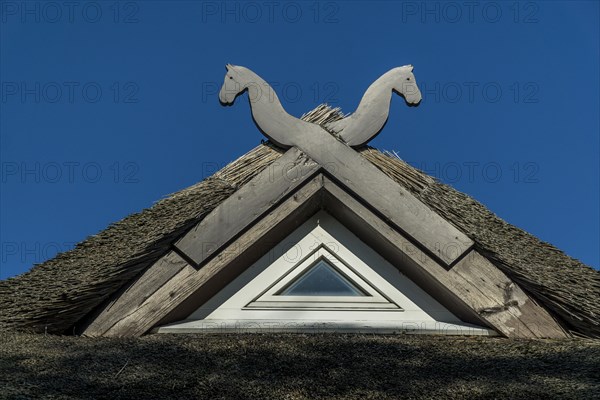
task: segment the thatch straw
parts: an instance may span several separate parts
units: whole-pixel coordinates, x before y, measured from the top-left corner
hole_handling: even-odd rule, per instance
[[[301,119],[320,125],[324,127],[330,123],[342,119],[347,116],[342,112],[340,107],[332,108],[326,104],[322,104],[314,109],[302,115]]]
[[[0,282],[0,328],[32,329],[37,331],[60,332],[69,331],[77,322],[109,296],[167,252],[171,243],[194,225],[238,188],[280,157],[281,151],[267,144],[259,146],[215,174],[199,183],[163,199],[150,208],[128,217],[80,243],[76,248],[35,267],[25,274]],[[554,315],[564,328],[577,335],[600,337],[600,273],[518,228],[503,221],[476,201],[407,164],[394,155],[367,147],[360,150],[363,156],[467,235],[475,242],[478,249]],[[344,117],[339,109],[321,106],[302,117],[309,121],[325,124]]]
[[[595,270],[568,256],[555,247],[516,227],[502,220],[477,201],[447,185],[441,183],[389,153],[384,154],[370,147],[361,152],[367,159],[392,178],[409,190],[432,209],[470,237],[476,244],[478,250],[556,316],[565,328],[575,334],[593,337],[600,337],[600,271]]]
[[[212,176],[195,185],[169,196],[142,212],[131,215],[78,244],[75,248],[39,265],[22,275],[0,282],[0,328],[12,327],[37,331],[62,332],[70,329],[77,321],[121,287],[167,252],[172,242],[193,226],[237,189],[279,157],[282,153],[267,145],[261,145],[228,165]]]
[[[598,399],[600,392],[598,369],[600,361],[600,340],[512,340],[494,338],[398,335],[394,336],[329,334],[325,335],[280,334],[176,335],[150,335],[140,338],[96,338],[10,333],[0,336],[0,399],[106,399],[174,398],[179,399],[342,399],[346,400],[445,399],[574,399]]]

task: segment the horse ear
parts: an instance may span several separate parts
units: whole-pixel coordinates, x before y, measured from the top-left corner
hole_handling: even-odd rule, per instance
[[[233,65],[229,64],[226,64],[226,68],[229,72],[231,66]]]
[[[414,67],[411,65],[409,65],[410,71],[412,72]]]

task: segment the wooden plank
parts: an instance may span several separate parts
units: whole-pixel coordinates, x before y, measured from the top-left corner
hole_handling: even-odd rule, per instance
[[[507,337],[565,337],[565,333],[546,311],[534,302],[513,282],[502,272],[477,252],[473,250],[458,262],[452,269],[448,270],[388,225],[333,182],[325,177],[324,186],[327,193],[331,195],[328,199],[336,198],[338,202],[326,208],[343,223],[348,223],[348,212],[358,219],[349,226],[357,236],[371,246],[395,265],[406,275],[459,317],[466,322],[487,324]]]
[[[543,338],[566,338],[572,336],[568,333],[567,333],[545,308],[538,304],[534,299],[527,295],[527,301],[519,307],[522,314],[519,318],[523,321],[536,337]]]
[[[304,129],[301,150],[318,163],[334,178],[377,212],[382,218],[423,247],[446,266],[450,266],[472,247],[474,242],[450,223],[436,213],[354,150],[324,132],[314,132]]]
[[[486,314],[487,318],[497,318],[497,325],[503,324],[505,331],[513,331],[512,336],[523,337],[567,337],[566,333],[547,311],[541,307],[534,301],[515,283],[483,256],[474,250],[462,260],[451,271],[458,274],[477,287],[488,296],[492,305],[476,310],[481,314]]]
[[[136,309],[146,300],[159,288],[186,266],[189,265],[176,252],[170,251],[151,266],[135,281],[115,299],[107,304],[93,317],[88,325],[82,329],[81,335],[93,337],[103,335],[124,315]]]
[[[415,245],[367,208],[363,206],[347,192],[326,177],[324,183],[325,192],[324,197],[324,209],[343,224],[359,238],[400,270],[404,274],[452,312],[464,322],[480,325],[488,325],[483,319],[459,297],[452,291],[447,288],[428,271],[441,268],[439,263],[434,260],[430,255]]]
[[[198,266],[206,262],[215,254],[242,232],[246,228],[280,202],[283,198],[305,182],[317,172],[320,166],[308,159],[298,148],[291,148],[280,158],[233,194],[217,207],[175,244],[176,248]]]
[[[140,336],[159,323],[164,323],[184,317],[187,311],[191,312],[197,305],[183,307],[184,303],[197,301],[199,297],[205,300],[221,288],[272,247],[275,241],[280,241],[288,233],[317,211],[318,205],[317,194],[322,187],[322,178],[318,175],[307,183],[275,209],[267,214],[210,260],[199,270],[189,265],[184,266],[180,271],[134,309],[121,315],[119,319],[104,335],[109,336]],[[302,208],[312,201],[313,208]],[[289,222],[286,227],[282,222]],[[187,310],[181,311],[182,307]]]

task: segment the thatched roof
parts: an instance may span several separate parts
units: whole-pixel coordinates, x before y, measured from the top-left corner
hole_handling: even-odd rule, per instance
[[[597,399],[600,395],[597,367],[600,362],[600,341],[584,339],[558,340],[526,340],[398,335],[394,336],[269,334],[201,335],[149,335],[139,338],[99,338],[12,333],[0,335],[0,397],[15,399],[45,398],[50,399],[129,399],[152,398],[187,399],[406,399]]]
[[[172,242],[197,223],[209,212],[245,183],[280,157],[282,151],[268,144],[262,144],[202,182],[169,196],[148,209],[124,219],[80,243],[75,248],[37,266],[25,274],[0,282],[0,328],[32,329],[36,331],[65,332],[73,328],[80,319],[168,251]],[[476,244],[477,249],[552,313],[566,330],[581,336],[600,337],[600,272],[595,270],[568,256],[553,246],[500,219],[480,203],[416,169],[392,154],[367,147],[359,150],[364,157],[471,238]],[[339,111],[322,106],[302,118],[323,124],[342,117]]]

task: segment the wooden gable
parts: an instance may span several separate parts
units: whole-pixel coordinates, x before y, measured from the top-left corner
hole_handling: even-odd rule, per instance
[[[173,244],[172,251],[165,255],[130,284],[89,315],[79,332],[89,336],[135,336],[144,334],[158,326],[183,319],[224,287],[283,238],[321,209],[325,210],[445,307],[465,322],[488,327],[507,337],[565,337],[565,333],[548,312],[475,249],[471,240],[409,193],[350,148],[324,139],[330,146],[312,147],[308,153],[294,146],[277,162],[259,174],[217,207],[195,227]]]

